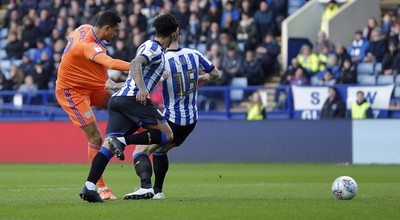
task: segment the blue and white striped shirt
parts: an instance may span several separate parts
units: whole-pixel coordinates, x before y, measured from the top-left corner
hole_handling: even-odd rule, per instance
[[[137,51],[136,56],[142,56],[146,58],[148,62],[147,65],[143,66],[142,69],[143,79],[149,93],[151,94],[156,87],[162,75],[164,68],[165,59],[164,54],[164,50],[158,41],[152,40],[148,40],[139,47]],[[112,96],[135,96],[139,90],[130,74],[125,83],[121,89]]]
[[[197,86],[200,69],[206,72],[211,72],[215,68],[211,62],[205,58],[202,54],[195,50],[184,48],[182,49],[172,50],[168,50],[165,55],[166,62],[165,66],[165,70],[170,74],[167,80],[163,82],[164,116],[168,120],[176,124],[183,126],[189,125],[197,121],[198,117],[197,102],[197,93],[198,95]]]

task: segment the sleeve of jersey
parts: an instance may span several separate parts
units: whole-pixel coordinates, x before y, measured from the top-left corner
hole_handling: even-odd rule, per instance
[[[97,63],[101,64],[110,69],[118,70],[123,71],[129,71],[130,67],[129,63],[118,59],[114,59],[109,56],[104,52],[101,50],[100,46],[96,45],[92,44],[94,45],[86,45],[84,50],[85,56],[86,58],[91,60]]]
[[[213,65],[211,61],[210,61],[201,54],[202,53],[197,52],[197,54],[199,58],[200,68],[206,72],[209,73],[214,70],[215,66]]]
[[[138,55],[144,56],[148,63],[149,63],[153,61],[155,61],[162,58],[162,52],[160,51],[155,51],[150,48],[146,48],[143,52]]]

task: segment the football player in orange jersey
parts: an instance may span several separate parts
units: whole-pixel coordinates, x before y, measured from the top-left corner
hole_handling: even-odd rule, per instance
[[[87,25],[82,25],[69,34],[68,39],[68,43],[65,48],[58,71],[58,78],[56,84],[56,97],[60,105],[68,114],[73,124],[81,128],[87,137],[88,143],[88,155],[91,162],[101,147],[102,141],[102,135],[95,118],[91,106],[107,108],[109,99],[113,93],[111,89],[122,87],[110,80],[107,73],[107,68],[122,71],[129,71],[130,67],[130,63],[124,61],[112,58],[106,54],[106,47],[102,41],[110,42],[113,37],[117,35],[119,26],[121,19],[118,14],[112,11],[104,11],[99,17],[95,26]],[[102,199],[109,200],[115,200],[116,198],[101,177],[97,183],[98,191]]]

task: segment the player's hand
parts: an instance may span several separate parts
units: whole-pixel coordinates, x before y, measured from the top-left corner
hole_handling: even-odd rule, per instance
[[[113,80],[109,79],[108,79],[105,84],[105,88],[110,90],[114,90],[116,88],[116,84]]]
[[[168,79],[169,75],[170,74],[166,71],[164,71],[162,75],[162,76],[164,80],[164,81]]]
[[[147,103],[147,99],[149,96],[149,94],[147,90],[148,89],[142,90],[140,88],[136,96],[136,100],[140,103],[144,105],[148,104]]]
[[[198,81],[198,86],[200,86],[200,87],[205,85],[210,79],[210,75],[207,73],[208,74],[201,75],[199,76]]]

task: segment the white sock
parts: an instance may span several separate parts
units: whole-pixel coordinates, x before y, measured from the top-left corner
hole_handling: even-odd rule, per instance
[[[117,137],[117,139],[125,145],[126,145],[126,142],[124,137]]]
[[[108,187],[106,186],[102,187],[98,187],[98,193],[102,192],[103,191],[108,189]]]
[[[85,186],[90,190],[96,190],[96,185],[94,183],[87,181],[86,180]]]

